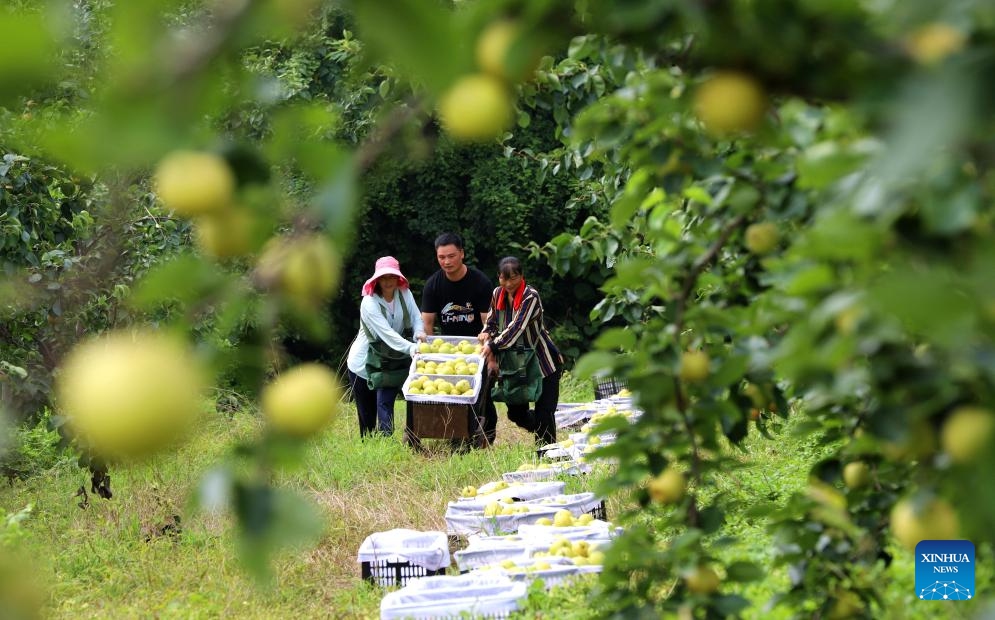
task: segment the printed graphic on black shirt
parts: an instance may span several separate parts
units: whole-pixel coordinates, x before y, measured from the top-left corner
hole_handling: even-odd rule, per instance
[[[478,313],[473,307],[472,303],[468,301],[461,304],[452,302],[445,304],[441,311],[441,324],[443,329],[447,326],[469,325],[473,323]]]

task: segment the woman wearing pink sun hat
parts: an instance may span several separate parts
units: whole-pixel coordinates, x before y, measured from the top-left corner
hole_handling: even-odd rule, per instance
[[[394,427],[394,404],[411,360],[419,345],[411,339],[425,340],[423,323],[419,309],[397,259],[391,256],[383,256],[376,261],[374,273],[363,285],[360,312],[360,328],[349,352],[347,362],[352,390],[357,408],[361,437],[377,432],[386,436],[392,435]]]

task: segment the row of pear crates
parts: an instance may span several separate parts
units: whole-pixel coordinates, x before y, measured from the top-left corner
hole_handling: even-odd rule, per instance
[[[465,617],[507,618],[526,601],[529,584],[539,578],[547,589],[580,575],[600,572],[605,550],[621,530],[608,522],[604,500],[589,492],[566,494],[563,476],[588,474],[598,446],[612,443],[614,434],[597,432],[598,421],[617,414],[630,419],[637,417],[623,385],[618,391],[590,403],[562,403],[556,411],[557,427],[569,431],[562,441],[542,447],[543,458],[537,463],[528,463],[479,488],[464,487],[456,500],[448,503],[445,516],[447,532],[428,532],[400,529],[370,534],[361,546],[358,555],[363,579],[391,590],[381,600],[381,619]],[[454,560],[460,574],[448,574]]]
[[[365,540],[358,554],[363,577],[381,587],[403,587],[385,595],[381,602],[381,618],[441,618],[468,613],[475,617],[506,617],[527,599],[527,585],[539,578],[548,589],[580,574],[599,572],[604,561],[604,551],[620,531],[604,519],[604,503],[591,493],[563,494],[564,481],[512,483],[484,494],[484,498],[462,498],[450,503],[446,514],[447,530],[466,535],[467,545],[451,554],[449,536],[444,532],[428,532],[400,529],[372,534]],[[447,574],[454,558],[460,577]]]

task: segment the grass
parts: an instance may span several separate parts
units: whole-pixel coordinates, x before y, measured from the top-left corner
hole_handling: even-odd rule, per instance
[[[230,518],[194,511],[190,501],[201,478],[239,441],[250,438],[262,428],[257,416],[242,412],[229,417],[215,416],[184,448],[143,465],[111,471],[114,498],[108,501],[92,496],[87,510],[78,507],[77,489],[88,482],[85,472],[64,461],[50,471],[0,488],[0,516],[32,506],[30,517],[21,524],[16,546],[34,560],[32,568],[47,591],[46,617],[98,618],[147,616],[192,618],[221,616],[246,618],[303,617],[378,618],[381,592],[362,581],[355,553],[368,534],[397,527],[445,531],[444,510],[462,486],[500,479],[500,474],[535,458],[531,436],[501,417],[495,447],[455,456],[443,440],[425,440],[426,453],[416,454],[398,441],[403,423],[403,403],[398,403],[395,437],[359,439],[354,407],[350,402],[328,432],[309,445],[301,468],[282,476],[279,482],[302,491],[320,507],[326,518],[326,533],[316,547],[276,557],[276,587],[262,589],[243,572],[235,557]],[[563,385],[563,400],[587,401],[593,397],[590,391],[566,378]],[[182,534],[177,537],[156,535],[173,515],[181,515]]]
[[[84,472],[63,462],[44,474],[0,487],[0,515],[17,512],[30,504],[33,511],[13,535],[17,545],[33,562],[37,580],[47,588],[46,616],[54,618],[121,618],[154,616],[164,618],[236,617],[241,618],[303,617],[378,618],[381,591],[361,581],[355,552],[368,534],[397,527],[445,531],[444,508],[463,485],[480,485],[535,458],[530,436],[500,416],[496,446],[455,456],[443,441],[426,441],[427,453],[417,455],[399,442],[403,403],[399,403],[395,437],[359,440],[353,405],[347,405],[331,430],[309,445],[302,467],[278,480],[307,494],[325,515],[326,532],[316,547],[285,553],[275,558],[276,586],[261,588],[246,575],[235,558],[230,518],[193,511],[189,501],[200,479],[237,442],[260,432],[259,418],[247,412],[212,419],[183,449],[140,466],[112,471],[113,500],[92,497],[89,509],[80,509],[74,494],[86,480]],[[740,467],[715,477],[716,490],[740,500],[745,508],[759,499],[782,500],[805,485],[807,468],[820,456],[813,442],[785,434],[775,443],[755,436],[747,440]],[[545,593],[535,588],[523,617],[595,618],[598,612],[584,601],[593,581]],[[767,568],[771,565],[771,542],[763,523],[750,520],[743,511],[729,514],[725,532],[741,539],[727,559],[749,559]],[[772,570],[767,579],[740,591],[754,602],[748,618],[788,618],[786,611],[764,609],[764,602],[788,584],[784,570]],[[590,388],[565,376],[561,401],[582,402],[593,398]],[[157,535],[173,515],[181,515],[182,534],[176,537]],[[886,600],[899,605],[912,584],[902,582],[902,592]],[[608,503],[609,517],[623,508],[614,497]],[[585,489],[583,479],[568,482],[571,493]],[[979,570],[978,583],[991,578],[990,571]],[[911,581],[912,569],[906,566],[904,575]],[[907,611],[894,617],[918,617]]]

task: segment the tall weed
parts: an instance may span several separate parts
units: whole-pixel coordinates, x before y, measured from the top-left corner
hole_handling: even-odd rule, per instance
[[[8,449],[0,458],[0,471],[9,480],[22,479],[43,474],[55,468],[71,464],[75,457],[73,451],[66,446],[60,434],[53,426],[51,412],[46,407],[32,425],[27,423],[13,428]]]

